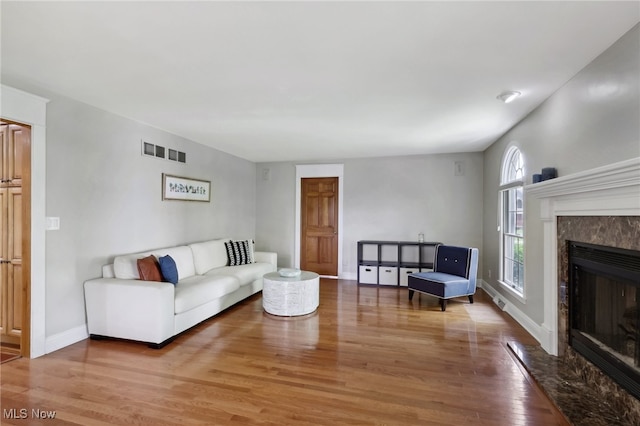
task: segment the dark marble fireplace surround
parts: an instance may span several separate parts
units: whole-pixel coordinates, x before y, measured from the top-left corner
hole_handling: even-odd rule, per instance
[[[580,242],[636,250],[640,250],[640,216],[559,216],[557,220],[558,259],[558,287],[558,352],[559,356],[569,368],[576,372],[587,384],[591,388],[596,389],[600,396],[600,400],[605,402],[632,424],[640,424],[640,402],[614,382],[599,369],[588,361],[569,346],[569,325],[568,298],[562,297],[569,284],[569,276],[568,241]]]

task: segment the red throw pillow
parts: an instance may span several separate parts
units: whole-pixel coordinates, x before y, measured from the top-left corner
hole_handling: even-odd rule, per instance
[[[150,281],[164,281],[163,278],[158,261],[152,254],[150,256],[137,260],[137,265],[140,277],[141,280]]]

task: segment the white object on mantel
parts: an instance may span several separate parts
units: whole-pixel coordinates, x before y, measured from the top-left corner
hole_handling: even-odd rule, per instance
[[[558,355],[558,351],[557,248],[557,218],[561,216],[640,216],[640,157],[627,160],[534,184],[525,186],[525,195],[540,199],[541,215],[544,231],[544,268],[543,272],[544,284],[544,321],[542,325],[543,336],[540,336],[542,346],[550,355]]]

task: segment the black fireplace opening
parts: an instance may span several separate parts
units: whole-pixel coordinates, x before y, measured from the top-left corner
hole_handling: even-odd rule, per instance
[[[640,400],[640,312],[639,308],[640,294],[640,251],[631,250],[569,241],[570,294],[569,307],[570,328],[569,343],[571,347],[595,365],[631,394]]]

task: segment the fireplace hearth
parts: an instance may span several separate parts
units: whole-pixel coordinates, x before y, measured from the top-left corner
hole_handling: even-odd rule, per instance
[[[569,344],[574,350],[596,366],[603,372],[635,397],[640,399],[640,340],[638,300],[640,289],[640,251],[576,242],[569,242],[569,323],[570,327]]]

